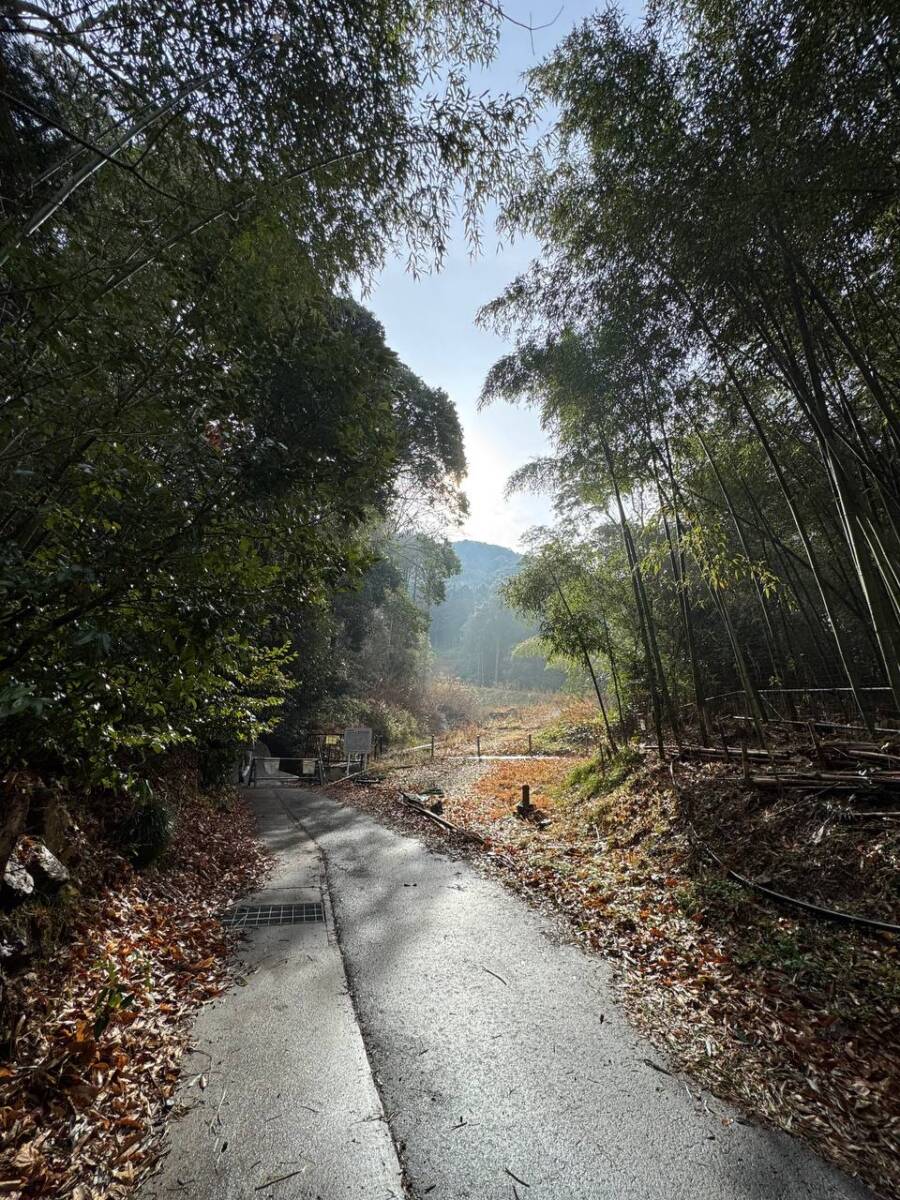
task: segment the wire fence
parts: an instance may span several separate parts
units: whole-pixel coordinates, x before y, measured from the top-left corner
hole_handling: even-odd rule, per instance
[[[466,759],[551,759],[580,756],[585,750],[579,750],[568,753],[550,753],[541,747],[534,733],[508,735],[491,731],[471,732],[467,738],[452,734],[443,742],[439,735],[434,735],[426,742],[391,749],[383,756],[391,761],[398,757],[425,752],[425,759],[447,758]]]

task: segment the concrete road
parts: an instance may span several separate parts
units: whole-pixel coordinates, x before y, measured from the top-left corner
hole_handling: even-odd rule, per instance
[[[404,1196],[425,1200],[865,1200],[869,1193],[786,1136],[747,1124],[722,1125],[722,1117],[739,1115],[709,1096],[699,1104],[680,1079],[654,1068],[667,1066],[662,1056],[631,1028],[614,1005],[608,965],[564,940],[556,924],[477,871],[318,793],[260,786],[246,793],[257,810],[262,835],[278,855],[278,871],[257,901],[323,898],[328,922],[257,929],[243,942],[241,977],[224,999],[200,1013],[195,1032],[198,1052],[187,1065],[179,1099],[185,1114],[170,1124],[170,1151],[162,1171],[140,1194],[140,1200],[253,1200],[372,1200]]]
[[[321,795],[285,791],[281,797],[323,851],[342,953],[376,1081],[407,1175],[409,1192],[419,1200],[711,1200],[861,1200],[871,1194],[787,1136],[747,1124],[722,1125],[721,1116],[739,1116],[711,1096],[698,1106],[681,1080],[647,1064],[666,1065],[660,1054],[630,1027],[613,1002],[608,965],[560,939],[557,925],[478,872]]]
[[[196,1051],[188,1057],[168,1135],[169,1150],[160,1170],[139,1192],[140,1200],[250,1200],[258,1195],[264,1200],[401,1200],[404,1194],[400,1167],[362,1041],[330,915],[320,852],[280,802],[277,788],[251,790],[261,835],[276,855],[276,868],[264,891],[245,898],[241,905],[278,905],[324,902],[326,921],[264,927],[249,931],[240,945],[234,986],[221,1000],[201,1010],[192,1035]]]

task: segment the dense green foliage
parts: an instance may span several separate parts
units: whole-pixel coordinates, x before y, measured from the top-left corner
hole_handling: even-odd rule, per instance
[[[144,4],[68,4],[13,4],[0,39],[0,166],[4,178],[0,240],[0,489],[2,493],[0,755],[6,768],[26,765],[79,784],[135,787],[144,759],[183,742],[201,749],[212,774],[241,741],[273,721],[285,691],[328,673],[333,600],[362,582],[386,542],[379,530],[411,488],[453,510],[464,460],[456,412],[444,393],[427,387],[396,360],[371,314],[344,297],[353,279],[370,275],[390,245],[406,244],[413,264],[439,258],[459,198],[471,224],[487,188],[502,185],[522,115],[517,104],[468,94],[465,69],[491,55],[498,15],[475,1],[364,3]],[[378,597],[421,636],[421,620],[386,577]]]
[[[428,638],[428,606],[443,596],[445,579],[459,568],[450,546],[420,533],[400,533],[390,519],[367,530],[370,550],[378,560],[363,574],[356,588],[342,591],[304,623],[300,641],[302,651],[288,669],[294,683],[284,705],[281,720],[269,744],[278,754],[296,754],[306,730],[323,727],[339,728],[356,724],[368,725],[382,741],[415,740],[419,727],[430,719],[426,694],[430,665]],[[435,494],[436,505],[446,487],[446,476],[441,473],[424,494]],[[463,444],[458,422],[453,443],[458,451]]]
[[[554,104],[557,122],[504,214],[509,227],[529,229],[543,242],[540,261],[487,310],[486,318],[519,332],[519,348],[491,371],[484,395],[536,404],[556,452],[522,470],[515,483],[553,490],[566,528],[543,536],[508,594],[525,612],[539,614],[546,642],[563,653],[596,656],[606,690],[678,731],[687,700],[703,727],[711,694],[738,689],[758,726],[772,711],[763,688],[821,686],[848,688],[857,720],[900,713],[900,386],[897,379],[897,86],[900,46],[889,6],[776,0],[673,3],[655,5],[641,28],[631,31],[613,11],[598,15],[575,30],[531,77],[537,99]]]

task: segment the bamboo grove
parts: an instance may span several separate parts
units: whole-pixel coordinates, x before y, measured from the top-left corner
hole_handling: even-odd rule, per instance
[[[555,122],[503,216],[509,231],[529,230],[541,241],[541,259],[482,314],[485,321],[517,335],[517,348],[490,371],[483,397],[533,403],[554,441],[554,453],[520,470],[512,486],[550,488],[561,516],[558,529],[537,531],[526,569],[507,591],[513,604],[541,617],[544,642],[563,657],[603,667],[604,688],[622,717],[639,710],[652,715],[658,738],[694,719],[706,737],[721,693],[742,693],[736,709],[759,728],[772,716],[792,718],[806,689],[825,688],[847,701],[845,718],[870,726],[900,714],[900,319],[897,258],[900,67],[896,15],[889,5],[787,0],[702,0],[654,5],[640,28],[631,30],[614,11],[598,15],[577,28],[530,77],[534,95],[551,109]]]

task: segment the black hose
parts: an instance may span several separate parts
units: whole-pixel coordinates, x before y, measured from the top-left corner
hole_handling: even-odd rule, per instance
[[[842,912],[817,905],[812,902],[778,892],[731,869],[719,857],[699,836],[692,822],[688,821],[688,826],[693,844],[711,857],[716,864],[729,876],[744,886],[778,902],[798,907],[815,915],[835,922],[853,926],[900,934],[900,925],[889,922]],[[674,763],[670,761],[669,768],[673,784],[677,793],[683,792],[675,778]]]
[[[708,845],[698,838],[697,843],[729,876],[745,886],[779,902],[788,904],[801,908],[818,916],[840,923],[883,931],[900,935],[900,925],[876,919],[845,913],[841,911],[825,908],[808,901],[780,893],[740,874],[727,866]]]

